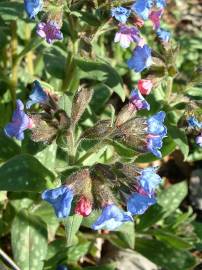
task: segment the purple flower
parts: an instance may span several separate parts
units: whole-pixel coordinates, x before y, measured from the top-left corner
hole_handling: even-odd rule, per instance
[[[142,46],[144,47],[137,46],[133,52],[133,54],[132,58],[128,60],[128,65],[130,69],[134,69],[135,72],[141,72],[146,68],[147,68],[151,65],[152,61],[151,52],[151,48],[150,48],[146,45]]]
[[[157,34],[157,35],[159,38],[163,43],[167,43],[169,40],[171,35],[170,32],[165,30],[161,28],[159,28],[159,30],[158,28],[156,32]]]
[[[58,218],[64,218],[68,216],[70,212],[72,200],[74,195],[72,190],[69,187],[65,186],[61,186],[59,187],[54,189],[46,190],[42,193],[42,199],[45,200],[50,203],[54,207],[55,213]]]
[[[148,132],[147,139],[147,150],[149,151],[159,158],[161,158],[161,153],[159,150],[162,146],[162,139],[166,136],[167,132],[167,129],[163,124],[165,117],[165,112],[161,111],[156,114],[150,117],[149,117],[147,121],[148,125],[147,134]]]
[[[129,198],[127,202],[127,210],[133,215],[140,215],[144,213],[149,207],[150,206],[156,203],[156,199],[152,197],[150,197],[146,195],[141,194],[134,192]]]
[[[40,22],[37,26],[37,34],[41,37],[45,39],[49,44],[53,43],[53,41],[57,40],[61,40],[63,39],[63,35],[61,31],[60,32],[60,28],[56,22],[52,21],[47,21],[49,22]]]
[[[195,140],[196,144],[198,144],[201,148],[202,146],[202,133],[198,136],[197,136]]]
[[[40,81],[35,80],[34,82],[34,86],[30,95],[29,96],[29,100],[26,104],[26,108],[28,108],[29,109],[33,104],[40,103],[42,104],[47,102],[48,98],[48,96],[41,86],[39,82]]]
[[[140,176],[137,177],[138,180],[140,185],[147,194],[148,195],[152,196],[153,195],[155,190],[161,182],[162,181],[161,177],[157,174],[156,173],[156,169],[153,167],[149,167],[147,168],[142,170]]]
[[[24,0],[24,6],[25,10],[28,15],[30,19],[34,19],[37,14],[42,10],[43,6],[43,0]]]
[[[153,0],[138,0],[134,3],[136,4],[133,4],[131,8],[138,16],[144,20],[147,20],[149,15],[150,10],[153,4]]]
[[[113,17],[117,18],[115,19],[122,23],[126,23],[127,20],[130,15],[131,11],[130,10],[120,6],[118,7],[116,7],[112,8],[111,13],[112,17]]]
[[[13,114],[12,118],[12,122],[8,123],[4,129],[5,134],[9,137],[14,137],[19,140],[23,140],[24,138],[24,131],[32,127],[32,121],[24,111],[24,106],[21,100],[19,98],[16,102],[16,109]]]
[[[67,266],[63,265],[59,265],[59,267],[58,265],[56,270],[68,270]]]
[[[166,0],[155,0],[156,6],[158,8],[164,8],[166,5]]]
[[[139,30],[135,27],[130,27],[123,25],[121,25],[119,30],[116,34],[115,37],[114,42],[120,42],[121,47],[123,48],[127,48],[129,47],[131,42],[137,42],[137,44],[141,44],[142,45],[143,40],[140,36],[140,34]]]
[[[154,29],[158,29],[160,26],[160,19],[163,13],[163,9],[162,9],[155,11],[151,11],[150,15],[149,13],[149,18],[152,22],[153,23],[153,27]]]
[[[131,94],[130,97],[129,101],[129,105],[135,107],[136,111],[137,110],[145,109],[150,110],[150,105],[148,103],[137,89],[134,89]]]
[[[116,229],[124,223],[129,221],[133,221],[133,219],[130,213],[126,212],[124,212],[114,204],[108,204],[102,209],[102,213],[101,214],[92,226],[92,229],[96,230],[105,229],[110,230],[114,230]]]
[[[193,116],[189,116],[187,120],[187,122],[190,128],[202,128],[202,122],[200,122]]]

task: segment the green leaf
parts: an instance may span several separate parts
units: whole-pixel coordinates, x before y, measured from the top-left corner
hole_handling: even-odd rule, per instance
[[[134,249],[135,245],[135,226],[133,222],[128,222],[124,224],[118,229],[118,231],[116,233],[120,239],[126,243],[128,248]]]
[[[112,90],[112,89],[105,84],[103,83],[99,83],[101,84],[97,84],[93,89],[94,89],[94,93],[92,99],[90,103],[90,107],[93,109],[91,110],[97,114],[101,114],[102,110],[103,110],[105,105],[109,99],[113,91]]]
[[[184,156],[184,159],[186,159],[189,153],[189,146],[186,134],[184,130],[185,129],[180,129],[174,126],[169,126],[168,129],[169,134],[171,135],[176,144],[182,152]]]
[[[60,109],[64,110],[70,118],[71,115],[71,113],[72,101],[73,97],[69,96],[66,94],[65,94],[61,96],[58,103]]]
[[[2,1],[4,2],[0,2],[0,17],[1,15],[4,20],[13,20],[24,17],[23,16],[24,8],[23,6],[23,3],[19,3],[18,1]]]
[[[86,255],[89,249],[91,243],[89,242],[84,242],[86,243],[82,243],[77,245],[71,246],[68,250],[68,262],[76,263],[80,258]]]
[[[188,189],[186,181],[184,181],[177,184],[172,185],[168,188],[162,191],[158,196],[157,200],[158,204],[162,207],[165,212],[164,216],[167,216],[177,209],[183,200],[187,195],[188,191]]]
[[[75,215],[67,217],[64,222],[66,233],[67,243],[67,247],[73,246],[74,238],[79,229],[82,222],[83,217],[80,215],[75,214]]]
[[[137,238],[136,241],[136,250],[143,255],[156,264],[162,267],[166,270],[184,270],[193,269],[193,268],[196,264],[196,260],[194,256],[192,256],[192,254],[187,251],[182,250],[173,248],[172,246],[167,245],[163,242],[153,239],[143,239]]]
[[[44,261],[46,257],[48,243],[47,242],[47,232],[45,224],[36,216],[31,216],[26,212],[22,210],[15,218],[12,225],[11,234],[11,239],[12,249],[14,256],[14,258],[19,267],[24,270],[43,270]]]
[[[87,61],[82,59],[75,59],[76,63],[80,69],[81,70],[80,77],[81,79],[86,78],[84,79],[89,79],[97,81],[102,82],[109,87],[116,93],[119,95],[123,102],[125,99],[125,93],[123,87],[123,83],[121,78],[115,69],[107,63]]]
[[[97,219],[100,215],[101,213],[101,211],[95,210],[93,210],[89,216],[84,218],[83,217],[82,223],[81,225],[86,227],[91,228],[92,225]]]
[[[144,215],[139,216],[139,222],[136,226],[136,229],[139,233],[147,228],[151,227],[152,225],[156,223],[162,218],[164,214],[164,210],[163,209],[160,205],[156,204],[152,206],[144,213]]]
[[[54,175],[47,169],[36,159],[30,155],[26,154],[21,154],[23,155],[18,155],[13,158],[9,160],[3,165],[0,168],[0,190],[15,191],[24,191],[39,192],[45,189],[53,187],[52,181],[55,179]]]
[[[0,143],[1,147],[0,156],[0,162],[5,161],[14,156],[20,153],[20,147],[14,142],[15,141],[11,139],[7,137],[6,137],[2,130],[0,132]]]
[[[56,153],[57,149],[57,145],[54,141],[51,145],[49,145],[43,150],[37,153],[35,156],[44,166],[48,169],[54,170],[55,166]]]
[[[182,249],[191,249],[193,247],[192,244],[189,243],[183,239],[175,235],[174,234],[173,232],[169,232],[162,229],[155,229],[153,233],[152,234],[159,240],[166,243],[175,248]]]

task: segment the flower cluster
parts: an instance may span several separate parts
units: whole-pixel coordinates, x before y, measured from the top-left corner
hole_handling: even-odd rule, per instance
[[[111,230],[115,230],[124,223],[133,221],[133,215],[139,215],[144,213],[148,208],[150,206],[156,203],[155,195],[155,191],[161,182],[160,176],[156,174],[156,169],[152,167],[141,170],[132,165],[122,165],[122,168],[115,164],[116,170],[120,170],[125,177],[125,181],[131,186],[131,190],[129,190],[126,202],[127,206],[127,212],[124,212],[117,204],[109,188],[100,181],[98,174],[100,174],[103,169],[102,164],[98,164],[96,168],[86,169],[71,176],[66,180],[66,184],[54,189],[43,191],[42,198],[52,205],[58,218],[65,218],[69,215],[71,210],[85,217],[89,215],[93,208],[101,207],[102,209],[100,216],[95,221],[92,225],[92,229],[97,230],[104,229]],[[88,195],[84,197],[80,195],[84,186],[86,191],[86,180],[91,182],[91,187],[96,190],[96,197],[89,199],[90,189],[88,191]],[[105,166],[104,170],[113,175],[113,167],[108,167],[107,169]],[[74,197],[77,202],[75,207],[72,206],[72,202]],[[86,176],[86,171],[88,171],[88,176]],[[74,178],[74,183],[70,180]],[[96,170],[97,174],[94,174]],[[77,199],[78,195],[80,199]]]
[[[127,63],[129,68],[137,72],[141,72],[152,65],[152,51],[150,47],[146,44],[144,38],[141,36],[140,29],[144,24],[144,21],[149,20],[152,22],[153,28],[162,43],[164,44],[168,42],[170,38],[170,33],[162,28],[160,26],[160,20],[163,14],[166,5],[166,1],[150,0],[138,0],[130,7],[126,8],[121,6],[113,7],[111,11],[111,15],[119,22],[119,29],[115,36],[114,42],[119,42],[122,48],[128,48],[131,43],[135,42],[136,46],[133,52],[132,56]],[[138,102],[143,99],[141,98],[140,93],[143,95],[148,95],[153,87],[153,81],[144,79],[138,81],[138,89],[140,92],[135,94],[132,91],[132,96],[136,95]],[[137,109],[150,109],[146,102],[141,102],[142,104],[137,107]],[[127,21],[130,21],[128,17],[133,17],[133,20],[131,20],[131,25],[126,25]]]
[[[45,19],[37,25],[37,29],[36,31],[37,35],[38,35],[44,39],[50,44],[57,40],[61,40],[63,39],[63,35],[60,29],[61,29],[62,23],[62,12],[63,6],[60,7],[59,2],[57,6],[57,0],[56,3],[57,8],[51,8],[52,3],[49,3],[45,5],[42,0],[24,0],[24,7],[27,14],[30,19],[35,19],[36,15],[42,10],[46,11],[46,15],[44,17]],[[59,5],[59,10],[58,8]]]

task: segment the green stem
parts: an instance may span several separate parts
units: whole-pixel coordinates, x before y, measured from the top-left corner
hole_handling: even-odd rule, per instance
[[[172,93],[173,83],[173,78],[171,77],[168,78],[167,87],[165,99],[167,102],[168,103],[169,103],[170,97]]]
[[[33,75],[34,71],[33,64],[33,53],[34,52],[30,51],[26,54],[26,60],[29,73],[29,74]],[[30,43],[29,42],[31,36],[31,32],[30,27],[28,23],[26,23],[25,27],[25,31],[26,45]]]
[[[88,150],[83,156],[76,161],[76,164],[80,164],[82,163],[90,156],[94,153],[98,152],[101,148],[102,149],[107,143],[106,139],[105,141],[101,140],[101,141]]]

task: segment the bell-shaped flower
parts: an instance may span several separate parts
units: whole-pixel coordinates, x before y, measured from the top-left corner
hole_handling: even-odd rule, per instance
[[[45,190],[42,194],[42,199],[50,203],[53,207],[55,211],[56,216],[59,218],[64,218],[68,216],[70,212],[71,208],[71,205],[73,198],[74,195],[72,189],[71,189],[67,186],[60,186],[60,187],[53,189]]]
[[[140,37],[140,33],[138,29],[135,27],[129,27],[125,25],[121,25],[118,32],[116,33],[115,37],[114,42],[120,42],[120,46],[123,48],[128,48],[132,42],[136,42],[138,44],[142,44],[142,38]]]
[[[129,100],[129,106],[133,106],[137,110],[145,109],[150,110],[150,106],[149,103],[148,103],[137,89],[134,89],[131,93]]]
[[[157,8],[162,8],[160,9],[165,8],[166,4],[166,0],[155,0],[155,3]]]
[[[157,35],[159,38],[163,43],[167,43],[170,39],[171,33],[170,32],[165,30],[161,28],[158,28],[156,31]]]
[[[29,99],[26,104],[26,108],[28,109],[34,104],[38,103],[42,104],[46,103],[48,99],[48,95],[47,94],[43,89],[40,84],[39,81],[35,80],[34,82],[34,86],[30,95],[29,94]]]
[[[188,126],[191,128],[202,128],[202,122],[199,122],[196,118],[195,116],[189,116],[187,119]]]
[[[37,26],[37,31],[36,31],[38,35],[44,39],[50,44],[57,40],[61,40],[63,39],[63,35],[58,24],[54,21],[49,21],[45,22],[40,22]]]
[[[119,7],[115,7],[111,9],[111,14],[113,18],[114,16],[116,20],[124,24],[125,24],[127,20],[130,15],[131,11],[130,10],[120,6]]]
[[[87,197],[83,196],[82,196],[77,203],[75,209],[75,213],[85,217],[89,215],[90,215],[90,214],[92,211],[92,204],[91,199],[90,201]]]
[[[157,174],[156,173],[156,169],[153,167],[149,167],[147,168],[142,170],[140,176],[137,177],[138,180],[140,185],[146,193],[147,194],[151,196],[154,194],[156,188],[158,187],[162,180],[160,176]]]
[[[165,137],[167,133],[167,129],[163,124],[166,115],[165,112],[161,111],[152,116],[147,119],[148,127],[148,133],[154,135],[159,135]]]
[[[155,29],[161,28],[160,27],[160,20],[163,13],[163,9],[158,10],[156,11],[157,10],[151,11],[151,13],[149,14],[149,18],[152,22],[154,30]]]
[[[12,117],[12,121],[5,126],[4,130],[5,134],[9,137],[14,137],[19,140],[23,140],[24,138],[24,131],[27,129],[32,128],[33,124],[32,120],[29,117],[24,111],[24,106],[21,100],[19,98],[16,102],[16,108],[14,112]]]
[[[24,0],[24,6],[25,10],[28,15],[30,19],[34,19],[37,14],[42,10],[43,6],[43,0]]]
[[[130,213],[129,212],[125,212],[118,207],[114,204],[108,204],[102,209],[102,213],[101,214],[92,226],[92,229],[97,230],[103,229],[110,230],[115,230],[124,223],[126,222],[133,221],[133,219]]]
[[[145,79],[142,79],[138,81],[138,88],[141,94],[144,95],[149,95],[150,91],[151,92],[153,85],[152,81],[148,79],[149,80]]]
[[[147,46],[149,45],[144,45],[143,47],[139,46],[136,47],[133,52],[133,56],[128,60],[128,64],[129,68],[134,70],[136,72],[141,72],[146,68],[148,68],[152,63],[151,50],[152,49]]]
[[[146,195],[145,195],[135,192],[129,198],[127,202],[127,210],[133,215],[139,215],[144,214],[145,211],[152,205],[156,203],[156,199],[154,197],[150,197]]]
[[[153,0],[137,0],[132,6],[131,8],[138,16],[144,20],[147,20],[153,3]]]

